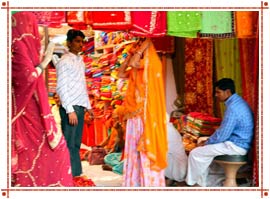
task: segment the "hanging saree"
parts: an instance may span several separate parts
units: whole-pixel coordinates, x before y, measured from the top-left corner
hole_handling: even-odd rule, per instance
[[[213,84],[212,80],[213,74],[213,41],[208,39],[186,39],[185,46],[185,94],[184,98],[185,102],[185,113],[194,112],[200,112],[207,113],[211,115],[213,114],[213,90],[212,86]]]
[[[241,65],[242,77],[242,83],[243,97],[247,102],[250,106],[254,114],[254,118],[257,120],[255,124],[253,152],[253,177],[254,185],[257,186],[259,182],[258,175],[259,149],[259,121],[258,123],[259,117],[258,113],[259,103],[259,84],[258,80],[259,74],[259,41],[258,36],[257,38],[253,38],[239,39],[240,61]]]
[[[236,91],[241,97],[242,95],[241,72],[239,56],[239,52],[238,41],[237,39],[226,39],[222,40],[216,39],[215,41],[214,39],[215,45],[215,62],[216,80],[218,80],[222,78],[230,78],[234,80],[235,84]],[[217,104],[216,105],[216,116],[222,118],[224,114],[225,107],[223,103],[219,103]]]

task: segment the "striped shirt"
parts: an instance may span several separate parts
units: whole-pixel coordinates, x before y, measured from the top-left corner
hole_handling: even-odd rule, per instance
[[[67,113],[74,112],[73,106],[76,105],[84,107],[91,110],[91,107],[87,91],[85,76],[85,65],[82,59],[82,57],[69,52],[61,57],[60,61],[56,64],[57,78],[57,86],[56,90],[60,98],[61,104],[65,109]]]
[[[224,118],[219,128],[215,132],[207,141],[206,144],[214,144],[229,141],[233,142],[236,145],[247,150],[250,149],[253,137],[253,130],[254,126],[253,115],[251,110],[247,103],[243,99],[243,98],[236,94],[234,94],[225,101],[226,109],[224,114]]]

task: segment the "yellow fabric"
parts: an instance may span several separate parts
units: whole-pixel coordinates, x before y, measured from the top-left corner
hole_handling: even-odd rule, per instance
[[[239,53],[238,40],[236,39],[226,39],[222,40],[215,40],[215,46],[216,68],[216,74],[217,80],[218,80],[222,78],[231,78],[233,79],[235,83],[236,91],[239,95],[242,95],[241,82],[241,70],[240,66]],[[218,116],[217,114],[217,117],[221,117],[224,115],[225,107],[223,103],[220,103],[219,105],[220,111]]]

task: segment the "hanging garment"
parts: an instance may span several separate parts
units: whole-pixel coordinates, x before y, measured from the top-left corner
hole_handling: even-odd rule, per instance
[[[132,26],[134,26],[130,29],[130,33],[131,33],[135,36],[154,37],[158,37],[165,36],[167,29],[166,11],[131,11],[132,21]]]
[[[202,27],[200,31],[200,36],[203,37],[222,38],[226,38],[233,37],[235,36],[234,29],[234,13],[231,11],[203,11],[202,14]]]
[[[203,112],[208,114],[213,115],[213,54],[213,41],[209,39],[186,39],[185,46],[185,94],[184,98],[185,102],[185,113],[194,112]]]
[[[253,37],[257,37],[258,29],[258,12],[256,11],[237,11],[235,12],[236,24],[236,34],[237,38],[244,38]]]
[[[196,38],[198,33],[201,28],[202,12],[198,11],[167,11],[167,35],[181,37],[185,37]]]
[[[132,21],[131,12],[129,11],[89,11],[88,17],[90,17],[92,18],[88,20],[91,21],[91,25],[94,30],[127,30],[131,28],[132,26]]]

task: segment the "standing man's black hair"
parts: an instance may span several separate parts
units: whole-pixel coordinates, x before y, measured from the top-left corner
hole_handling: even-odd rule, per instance
[[[67,39],[66,40],[70,42],[72,42],[72,40],[78,36],[82,37],[84,40],[85,36],[84,33],[82,31],[73,29],[69,29],[71,30],[68,30],[67,35]]]

